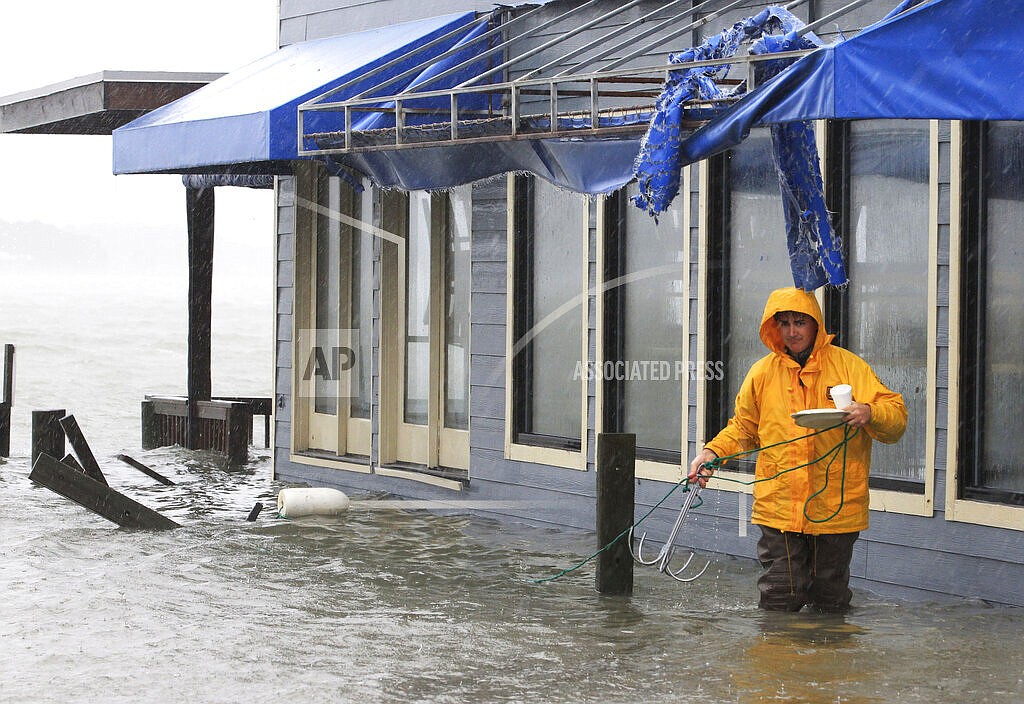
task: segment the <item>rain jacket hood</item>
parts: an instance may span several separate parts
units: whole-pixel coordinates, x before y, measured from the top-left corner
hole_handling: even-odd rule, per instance
[[[777,313],[788,311],[800,312],[814,319],[817,324],[817,334],[813,347],[812,354],[831,342],[834,337],[826,332],[822,313],[817,300],[813,294],[797,288],[790,287],[774,290],[769,297],[762,318],[760,329],[760,338],[769,350],[781,355],[787,354],[786,347],[774,318]]]
[[[760,337],[770,352],[750,368],[736,397],[734,414],[726,427],[705,446],[722,458],[759,449],[755,471],[753,522],[787,532],[818,534],[853,533],[868,528],[869,506],[868,480],[872,441],[895,443],[906,429],[907,411],[901,395],[886,388],[863,358],[832,344],[833,336],[826,332],[820,307],[812,294],[795,288],[783,288],[770,293],[760,326]],[[838,384],[851,384],[855,401],[871,407],[871,421],[859,432],[841,427],[816,433],[798,425],[791,414],[808,409],[835,408],[829,391]],[[788,354],[773,315],[786,310],[807,314],[819,323],[813,348],[803,367]]]

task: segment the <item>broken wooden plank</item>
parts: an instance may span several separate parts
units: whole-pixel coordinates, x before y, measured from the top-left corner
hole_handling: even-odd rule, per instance
[[[68,453],[63,458],[61,462],[69,466],[82,474],[86,474],[85,470],[72,454]]]
[[[256,502],[256,503],[250,512],[247,517],[247,522],[254,522],[257,518],[264,507],[263,502]]]
[[[41,454],[33,465],[29,479],[57,493],[106,519],[126,528],[167,529],[179,527],[176,522],[64,464],[47,454]]]
[[[52,410],[33,410],[31,415],[32,419],[32,430],[31,463],[34,464],[39,455],[44,453],[54,457],[59,457],[65,454],[65,438],[63,430],[60,424],[60,419],[68,413],[65,409],[56,409]]]
[[[108,484],[73,414],[69,414],[61,418],[59,422],[69,443],[83,468],[88,476],[104,485]]]
[[[146,465],[125,454],[118,454],[117,458],[163,484],[169,486],[176,485],[173,481],[165,477]]]

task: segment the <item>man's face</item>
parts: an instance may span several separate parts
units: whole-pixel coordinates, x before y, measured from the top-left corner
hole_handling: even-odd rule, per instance
[[[775,315],[776,323],[784,344],[792,354],[801,354],[812,346],[816,337],[818,327],[816,321],[811,317],[803,313],[791,311],[784,311]]]

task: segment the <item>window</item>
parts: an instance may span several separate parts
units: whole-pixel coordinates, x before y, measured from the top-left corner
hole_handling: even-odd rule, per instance
[[[909,413],[907,432],[898,444],[873,444],[870,486],[924,494],[929,433],[928,331],[930,262],[930,124],[923,120],[874,120],[836,123],[832,127],[830,152],[832,203],[838,203],[836,226],[844,240],[846,268],[851,284],[842,292],[829,291],[827,306],[830,332],[838,333],[837,343],[864,358],[888,387],[902,394]]]
[[[603,384],[603,426],[606,431],[636,433],[637,458],[679,464],[682,430],[683,381],[689,370],[682,357],[684,311],[683,268],[684,247],[683,214],[681,207],[671,208],[656,221],[628,200],[637,190],[634,184],[604,200],[604,267],[602,284],[604,329],[602,364],[596,376]]]
[[[580,372],[586,361],[584,336],[587,301],[584,274],[588,223],[586,198],[560,189],[534,177],[514,177],[514,199],[512,255],[513,287],[510,302],[513,320],[509,354],[512,379],[510,426],[510,443],[581,453],[584,421],[583,411],[586,375]]]
[[[406,194],[387,194],[383,201],[394,240],[382,245],[388,249],[383,266],[383,323],[386,340],[382,347],[382,390],[389,410],[382,414],[382,465],[411,465],[444,474],[448,470],[467,470],[469,466],[468,414],[469,410],[469,361],[470,243],[472,218],[471,186],[444,193],[417,191]]]
[[[963,127],[961,239],[961,266],[959,357],[959,442],[957,498],[1024,506],[1024,434],[1021,430],[1018,398],[1024,390],[1024,285],[1024,250],[1019,246],[1020,225],[1024,220],[1024,122],[964,123]]]
[[[733,412],[734,400],[750,367],[768,352],[759,335],[761,320],[768,295],[777,288],[793,285],[786,241],[785,223],[778,180],[772,159],[770,131],[762,128],[753,130],[746,140],[726,154],[709,161],[708,279],[705,296],[707,342],[706,361],[722,363],[724,374],[720,380],[711,374],[705,380],[706,427],[704,439],[709,439],[726,425]],[[737,469],[753,471],[752,461],[739,462]]]
[[[300,209],[297,232],[297,260],[296,293],[297,329],[295,356],[298,422],[301,436],[294,438],[293,448],[325,455],[368,458],[370,451],[371,359],[373,324],[372,291],[373,242],[367,227],[358,225],[372,214],[372,193],[368,186],[359,194],[347,181],[318,170],[310,170],[299,180],[314,200]]]

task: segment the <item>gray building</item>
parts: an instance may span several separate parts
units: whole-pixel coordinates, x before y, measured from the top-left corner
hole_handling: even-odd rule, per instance
[[[122,146],[220,115],[202,112],[219,85],[281,80],[275,70],[296,79],[266,88],[276,102],[234,112],[260,115],[268,139],[252,148],[220,144],[214,157],[202,127],[187,135],[192,162],[156,153],[119,159],[115,132],[115,167],[123,171],[270,173],[277,175],[277,267],[274,470],[280,480],[410,497],[497,502],[485,512],[511,520],[591,530],[594,525],[596,436],[607,431],[636,434],[637,516],[644,514],[681,479],[698,448],[724,425],[745,370],[766,351],[756,334],[767,292],[792,283],[780,194],[767,127],[726,151],[682,168],[679,195],[657,220],[630,204],[638,186],[627,175],[666,75],[666,58],[763,9],[751,2],[579,2],[519,3],[281,0],[279,53],[259,70],[230,75],[183,99],[175,119],[157,111],[121,131]],[[1022,385],[1020,265],[1015,228],[1024,198],[1024,123],[937,118],[815,121],[826,200],[844,249],[851,285],[820,294],[828,325],[840,344],[866,358],[886,384],[903,395],[911,417],[905,439],[893,446],[874,445],[870,529],[857,544],[852,573],[859,586],[904,596],[959,595],[1024,606],[1024,467],[1012,399]],[[749,485],[715,481],[681,540],[701,551],[753,558]],[[891,11],[893,3],[810,0],[791,7],[826,42],[853,36]],[[434,64],[488,77],[470,86],[437,81],[417,100],[402,92],[410,80]],[[657,537],[675,518],[671,505],[656,510],[644,525]],[[469,55],[451,47],[490,32]],[[409,75],[375,92],[366,80]],[[435,118],[457,99],[460,120]],[[744,482],[750,473],[740,466],[721,475]],[[730,76],[747,81],[743,63]]]

